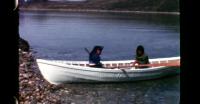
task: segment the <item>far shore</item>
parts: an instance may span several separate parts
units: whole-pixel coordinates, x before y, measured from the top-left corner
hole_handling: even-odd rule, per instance
[[[105,10],[89,9],[59,9],[43,8],[22,8],[22,7],[18,9],[21,11],[56,11],[71,12],[92,12],[107,13],[126,13],[141,14],[161,14],[176,15],[180,15],[180,12],[166,12],[150,11],[137,11],[121,10]]]

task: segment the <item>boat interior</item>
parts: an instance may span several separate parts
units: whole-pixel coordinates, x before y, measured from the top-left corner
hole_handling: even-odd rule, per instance
[[[122,60],[120,61],[101,61],[102,65],[103,63],[103,68],[107,68],[112,69],[119,68],[117,69],[122,68],[130,68],[135,67],[133,63],[134,63],[135,60]],[[170,59],[164,58],[156,59],[152,59],[148,60],[150,61],[150,64],[147,66],[151,67],[155,67],[168,65],[169,63],[178,64],[180,65],[180,56],[179,58],[175,57],[176,58],[168,58]],[[89,61],[57,61],[55,62],[63,63],[68,65],[72,65],[79,66],[88,67],[90,66],[88,62]]]

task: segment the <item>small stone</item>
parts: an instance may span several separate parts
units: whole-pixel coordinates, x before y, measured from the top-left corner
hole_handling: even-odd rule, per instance
[[[29,99],[31,97],[27,96],[26,99]]]
[[[36,96],[36,99],[39,100],[40,98],[40,96]]]
[[[65,92],[68,93],[70,92],[66,90]]]
[[[36,90],[37,92],[41,90],[39,89],[38,87]]]
[[[24,79],[25,78],[28,78],[28,74],[23,74]]]
[[[34,79],[39,80],[41,79],[37,77]]]
[[[30,104],[30,102],[26,101],[25,100],[24,104]]]
[[[25,83],[26,83],[29,81],[27,80],[22,81]]]
[[[27,54],[27,52],[22,52],[22,54]]]
[[[25,63],[22,63],[21,65],[20,63],[20,67],[24,67],[25,65]]]
[[[36,93],[36,96],[40,96],[40,93]]]
[[[43,93],[40,97],[43,99],[44,97]]]

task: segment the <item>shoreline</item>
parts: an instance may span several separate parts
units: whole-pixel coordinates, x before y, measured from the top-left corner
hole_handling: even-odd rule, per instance
[[[138,14],[158,14],[173,15],[180,15],[180,12],[166,12],[150,11],[138,11],[122,10],[108,10],[92,9],[60,9],[44,8],[39,8],[41,9],[35,8],[22,8],[22,7],[18,9],[21,11],[51,11],[58,12],[56,11],[63,12],[82,12],[97,13],[123,13]]]
[[[19,50],[19,98],[18,103],[21,104],[34,104],[39,103],[44,104],[42,103],[48,104],[52,103],[53,104],[59,104],[63,102],[62,95],[63,97],[65,93],[65,89],[63,85],[55,85],[51,84],[45,80],[41,74],[36,62],[34,54],[33,55],[32,51],[27,52],[20,49]]]

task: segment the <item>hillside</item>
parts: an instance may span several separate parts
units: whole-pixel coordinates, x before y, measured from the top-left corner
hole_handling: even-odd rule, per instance
[[[179,12],[179,0],[88,0],[84,2],[49,2],[51,1],[45,2],[35,2],[31,3],[21,4],[21,7],[26,8],[41,8],[60,9],[93,9],[110,10],[122,10],[139,11],[155,11],[172,12]]]

